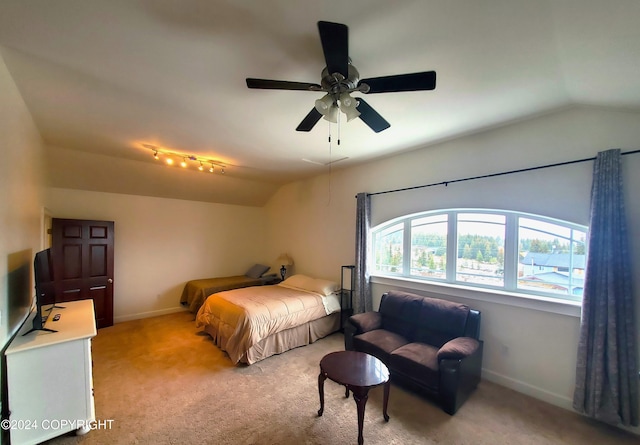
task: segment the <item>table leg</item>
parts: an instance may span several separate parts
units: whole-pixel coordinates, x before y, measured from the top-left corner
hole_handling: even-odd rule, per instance
[[[324,382],[327,378],[325,373],[321,370],[321,371],[318,377],[318,386],[320,401],[320,408],[318,411],[318,416],[322,416],[324,408]]]
[[[390,388],[390,380],[389,380],[385,383],[384,388],[383,409],[383,414],[385,421],[389,422],[389,417],[387,413],[387,409],[389,396]]]
[[[357,406],[358,424],[358,444],[362,445],[364,441],[363,436],[363,428],[365,408],[368,398],[368,392],[369,388],[352,388],[353,396]]]

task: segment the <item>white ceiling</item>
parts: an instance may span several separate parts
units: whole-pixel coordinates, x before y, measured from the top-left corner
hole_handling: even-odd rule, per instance
[[[575,104],[589,104],[640,109],[640,1],[634,0],[348,0],[270,0],[1,0],[0,5],[0,52],[48,146],[103,155],[134,162],[147,170],[154,161],[143,143],[228,163],[227,176],[235,181],[217,181],[230,197],[238,184],[245,180],[244,194],[265,186],[272,191],[278,184],[326,172],[327,167],[302,161],[308,159],[322,163],[348,156],[335,167],[345,167]],[[309,134],[294,130],[322,93],[299,91],[248,90],[244,78],[251,77],[319,83],[324,61],[316,24],[320,19],[349,25],[349,54],[362,77],[436,70],[438,78],[435,91],[371,94],[365,100],[392,124],[388,130],[375,134],[361,120],[341,123],[339,147],[334,125],[332,146],[327,142],[329,124],[322,119]]]

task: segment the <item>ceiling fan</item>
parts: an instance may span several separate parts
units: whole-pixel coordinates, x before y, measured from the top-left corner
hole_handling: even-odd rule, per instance
[[[348,121],[358,117],[376,133],[380,132],[390,127],[389,123],[362,98],[353,98],[350,93],[357,92],[366,94],[409,91],[434,90],[436,83],[436,72],[432,71],[360,79],[358,71],[352,64],[348,52],[348,27],[343,24],[319,21],[318,26],[320,38],[326,63],[326,67],[321,71],[321,84],[252,78],[246,78],[247,87],[253,89],[268,89],[314,91],[327,93],[320,99],[316,100],[315,105],[298,126],[297,131],[310,131],[322,117],[331,122],[337,122],[338,110],[344,112]]]

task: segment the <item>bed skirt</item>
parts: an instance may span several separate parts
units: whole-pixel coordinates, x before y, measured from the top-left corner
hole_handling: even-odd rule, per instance
[[[310,344],[339,330],[340,326],[340,311],[312,321],[302,325],[279,332],[263,339],[246,351],[240,359],[240,363],[251,364],[264,359],[273,355],[282,353],[294,348]],[[223,350],[228,340],[220,336],[215,327],[211,325],[206,325],[204,329],[212,338],[215,344]]]

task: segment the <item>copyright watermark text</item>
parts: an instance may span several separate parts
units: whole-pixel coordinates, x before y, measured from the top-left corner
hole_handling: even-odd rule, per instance
[[[113,419],[96,420],[76,419],[61,419],[27,420],[19,419],[15,420],[9,419],[3,419],[0,423],[0,427],[4,430],[72,430],[79,429],[90,430],[111,429],[114,421]]]

